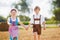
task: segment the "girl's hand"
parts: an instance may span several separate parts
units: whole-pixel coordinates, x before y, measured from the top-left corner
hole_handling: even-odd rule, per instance
[[[28,28],[25,29],[28,30]]]
[[[24,28],[27,30],[28,30],[28,27]]]

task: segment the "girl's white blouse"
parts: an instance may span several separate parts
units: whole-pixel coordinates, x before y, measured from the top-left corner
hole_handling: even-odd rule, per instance
[[[10,20],[10,16],[7,21],[9,25],[10,23],[11,25]],[[20,22],[19,16],[18,18],[17,16],[18,22]],[[17,19],[12,19],[11,17],[12,21],[15,21]]]

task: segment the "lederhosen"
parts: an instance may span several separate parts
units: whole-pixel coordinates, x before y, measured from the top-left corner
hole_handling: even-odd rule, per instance
[[[40,22],[41,18],[41,14],[39,18],[34,18],[34,14],[33,16],[34,21],[33,28],[33,32],[37,32],[38,35],[41,35],[41,20]],[[39,24],[35,24],[36,19],[38,22],[39,20]]]

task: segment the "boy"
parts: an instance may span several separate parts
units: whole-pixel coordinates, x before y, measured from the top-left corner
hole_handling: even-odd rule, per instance
[[[33,15],[29,24],[29,28],[31,23],[32,25],[33,23],[33,30],[34,36],[34,40],[40,40],[41,30],[41,23],[44,27],[44,31],[45,29],[45,20],[43,16],[39,14],[40,9],[37,5],[34,9],[35,14]]]

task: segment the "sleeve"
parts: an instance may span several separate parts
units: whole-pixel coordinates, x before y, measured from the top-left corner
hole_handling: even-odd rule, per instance
[[[45,19],[42,15],[41,17],[41,25],[44,21],[45,23]]]
[[[34,23],[33,14],[31,17],[30,24],[33,24]]]
[[[20,18],[18,16],[18,22],[20,22]]]
[[[7,22],[10,26],[11,23],[10,22],[10,16],[7,20]]]

